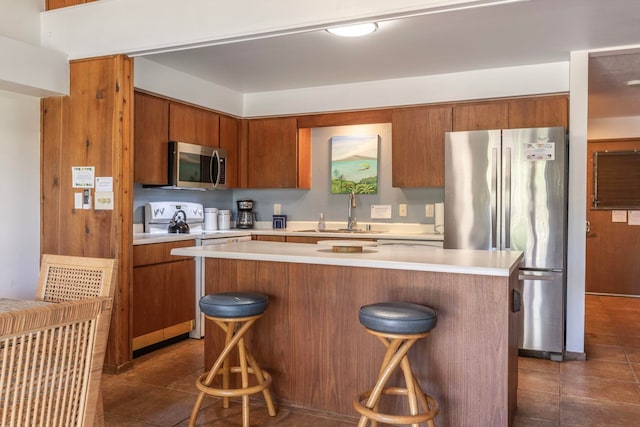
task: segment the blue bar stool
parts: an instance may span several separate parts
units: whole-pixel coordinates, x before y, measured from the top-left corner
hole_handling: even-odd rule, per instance
[[[358,427],[365,427],[370,419],[372,426],[376,426],[378,422],[397,425],[411,425],[416,427],[425,421],[429,427],[435,427],[434,419],[440,411],[437,402],[430,396],[424,393],[411,368],[407,353],[416,341],[427,336],[437,323],[437,313],[431,308],[417,304],[402,302],[384,302],[360,307],[359,320],[368,332],[378,338],[387,348],[375,385],[372,389],[359,394],[353,401],[354,408],[361,415]],[[379,413],[379,407],[382,395],[402,395],[407,397],[410,415],[398,415]],[[388,380],[399,365],[402,370],[406,388],[385,386]],[[418,403],[423,411],[419,412]]]
[[[260,294],[237,292],[222,293],[207,295],[201,298],[199,305],[206,318],[213,321],[224,331],[226,335],[224,348],[209,371],[201,376],[196,381],[196,386],[200,391],[190,417],[189,426],[194,426],[205,395],[222,397],[224,409],[229,407],[229,397],[242,396],[242,427],[249,427],[249,395],[262,392],[266,403],[269,415],[274,417],[276,413],[270,392],[268,388],[272,380],[271,376],[259,367],[255,359],[246,347],[243,337],[257,319],[263,316],[268,304],[268,297]],[[229,381],[231,373],[241,375],[241,388],[230,388]],[[239,366],[230,367],[229,356],[234,349],[238,349]],[[218,375],[222,375],[222,387],[217,387],[212,385],[214,378]],[[249,385],[249,374],[254,374],[257,384]]]

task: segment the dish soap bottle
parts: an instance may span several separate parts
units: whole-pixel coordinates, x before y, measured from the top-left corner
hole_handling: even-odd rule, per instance
[[[326,226],[325,222],[324,215],[323,213],[320,213],[319,222],[318,220],[317,228],[320,232],[321,231],[325,230]]]

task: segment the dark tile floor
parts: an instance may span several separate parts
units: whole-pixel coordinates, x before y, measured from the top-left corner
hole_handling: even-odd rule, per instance
[[[514,427],[546,427],[551,426],[574,427],[601,426],[640,427],[640,299],[594,296],[586,296],[586,361],[573,361],[555,362],[532,358],[519,358],[518,408]],[[135,359],[133,370],[116,376],[104,375],[102,385],[105,413],[105,422],[109,426],[186,426],[196,395],[194,381],[203,370],[202,341],[186,340]],[[251,409],[251,425],[262,426],[276,425],[284,427],[331,427],[354,426],[353,419],[338,418],[279,407],[276,418],[269,417],[264,407],[256,406]],[[223,409],[219,400],[206,399],[198,419],[198,425],[221,427],[241,426],[240,406],[233,403],[229,409]]]

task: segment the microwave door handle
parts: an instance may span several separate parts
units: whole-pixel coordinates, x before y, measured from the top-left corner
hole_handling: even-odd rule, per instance
[[[215,149],[211,157],[210,170],[209,168],[210,176],[213,188],[216,188],[218,185],[220,177],[219,157],[217,149],[216,151]],[[216,175],[214,178],[213,173],[214,169],[214,165],[216,165]]]

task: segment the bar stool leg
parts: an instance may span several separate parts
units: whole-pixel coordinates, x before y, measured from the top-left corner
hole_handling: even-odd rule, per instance
[[[235,322],[230,322],[226,323],[213,319],[227,334],[227,338],[231,335],[231,339],[227,339],[223,350],[215,361],[206,378],[202,382],[204,386],[209,386],[213,381],[219,370],[223,367],[231,352],[238,344],[245,334],[259,317],[255,317],[244,322],[241,327],[237,330]],[[196,420],[206,394],[203,390],[199,394],[193,407],[189,423],[189,427],[195,427]],[[230,370],[227,363],[227,381],[226,388],[228,388],[229,376]],[[244,420],[244,413],[249,411],[244,411],[243,405],[243,422]],[[223,403],[225,399],[228,401],[228,397],[223,397]],[[223,369],[223,384],[225,374]],[[226,407],[228,409],[228,403]]]

